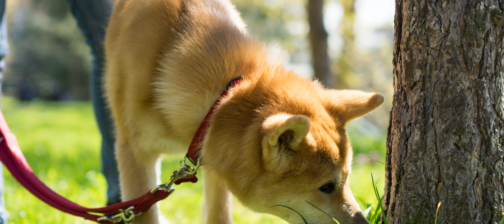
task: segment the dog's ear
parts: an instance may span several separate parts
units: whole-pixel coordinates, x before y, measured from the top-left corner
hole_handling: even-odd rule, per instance
[[[308,135],[310,127],[310,120],[305,116],[299,115],[295,116],[286,114],[278,114],[269,117],[264,121],[262,127],[265,134],[262,143],[263,159],[267,167],[278,168],[284,165],[288,158],[299,149],[300,144],[307,135]]]
[[[355,118],[365,115],[379,106],[384,102],[384,95],[377,93],[372,93],[354,90],[325,90],[323,94],[324,105],[327,110],[334,118],[339,120],[345,123]]]

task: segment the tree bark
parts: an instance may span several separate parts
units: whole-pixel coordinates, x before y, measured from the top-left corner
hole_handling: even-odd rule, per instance
[[[334,87],[335,83],[335,77],[332,73],[330,69],[330,63],[327,50],[328,46],[328,34],[325,29],[323,21],[323,8],[324,0],[308,0],[308,20],[310,28],[309,34],[312,51],[312,60],[314,71],[315,78],[317,78],[324,86],[329,87]]]
[[[396,0],[394,61],[394,94],[387,143],[387,158],[384,209],[389,223],[433,223],[438,202],[442,202],[436,223],[496,223],[502,218],[504,209],[504,147],[504,59],[503,54],[504,0],[470,0],[420,1]]]

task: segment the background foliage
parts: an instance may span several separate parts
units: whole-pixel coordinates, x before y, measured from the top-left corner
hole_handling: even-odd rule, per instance
[[[89,49],[85,43],[83,36],[78,28],[74,19],[69,11],[65,0],[17,0],[8,2],[8,26],[10,50],[7,58],[5,74],[4,87],[7,94],[16,96],[21,99],[26,100],[37,98],[48,100],[84,100],[89,99],[89,82],[90,58]]]

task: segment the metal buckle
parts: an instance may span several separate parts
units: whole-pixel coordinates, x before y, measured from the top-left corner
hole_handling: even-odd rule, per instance
[[[119,209],[119,213],[116,214],[111,216],[104,216],[97,219],[98,222],[105,221],[111,222],[114,223],[118,223],[122,222],[126,224],[132,223],[134,219],[136,216],[142,214],[140,213],[136,213],[133,211],[134,207],[132,206],[125,210],[121,209]]]
[[[189,165],[187,165],[186,161],[187,157],[182,161],[181,162],[181,168],[178,170],[173,172],[171,176],[169,181],[163,184],[157,186],[156,188],[152,189],[150,193],[153,194],[157,191],[160,190],[167,192],[173,192],[175,189],[172,185],[177,181],[181,179],[186,178],[190,176],[196,175],[198,168],[199,170],[200,164],[200,160],[198,159],[195,167],[194,168]]]

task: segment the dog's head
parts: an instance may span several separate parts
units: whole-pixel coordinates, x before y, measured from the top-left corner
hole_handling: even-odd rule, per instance
[[[364,115],[382,104],[384,99],[380,94],[346,90],[341,91],[320,89],[315,97],[315,102],[304,109],[299,109],[299,114],[294,113],[296,109],[290,110],[278,105],[264,111],[254,111],[265,116],[253,116],[253,112],[247,115],[246,108],[239,108],[239,103],[228,109],[234,111],[217,114],[216,119],[222,119],[222,123],[212,127],[208,136],[208,151],[203,153],[203,163],[221,175],[233,193],[244,204],[255,211],[272,214],[282,218],[291,223],[304,223],[301,217],[292,210],[299,212],[309,223],[335,223],[332,219],[319,210],[324,211],[342,223],[349,224],[364,224],[369,223],[363,216],[350,190],[348,179],[352,157],[352,150],[344,126],[349,120]],[[227,104],[223,104],[222,110],[227,110]],[[294,106],[302,106],[294,102]],[[236,121],[229,120],[232,116]]]

